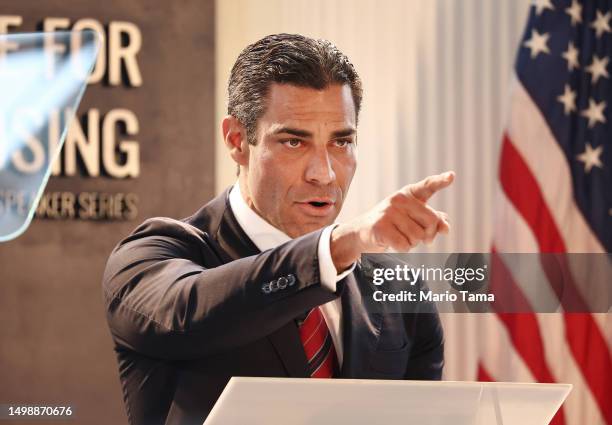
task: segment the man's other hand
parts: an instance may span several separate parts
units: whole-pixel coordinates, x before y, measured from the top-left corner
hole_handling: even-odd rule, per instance
[[[427,204],[428,200],[437,192],[449,186],[454,180],[454,172],[447,172],[437,175],[430,176],[414,184],[408,185],[387,197],[368,212],[348,222],[338,225],[331,234],[331,253],[334,264],[338,272],[346,269],[359,258],[362,253],[375,252],[383,252],[389,248],[401,252],[407,252],[422,242],[431,243],[438,233],[446,234],[451,230],[447,214],[434,209]]]

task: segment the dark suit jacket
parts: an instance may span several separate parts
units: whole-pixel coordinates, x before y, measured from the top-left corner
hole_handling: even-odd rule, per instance
[[[342,305],[344,358],[341,373],[344,378],[408,379],[440,379],[443,362],[442,331],[437,314],[413,314],[407,315],[367,312],[363,305],[364,285],[357,285],[356,279],[363,279],[363,270],[359,268],[339,283],[336,295],[325,289],[320,284],[317,248],[321,231],[313,232],[270,250],[260,252],[239,226],[230,208],[227,190],[188,218],[181,221],[165,218],[148,219],[115,248],[108,261],[103,280],[103,291],[108,322],[114,340],[127,415],[132,425],[173,424],[202,424],[231,376],[306,377],[306,360],[295,319],[306,311],[340,296]],[[296,279],[292,286],[281,280],[280,288],[272,293],[265,285],[291,275]]]

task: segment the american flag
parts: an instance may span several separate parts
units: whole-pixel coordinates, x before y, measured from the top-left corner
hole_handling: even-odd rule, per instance
[[[532,6],[524,36],[520,44],[514,74],[508,124],[502,143],[497,193],[493,250],[499,252],[610,253],[612,249],[612,67],[612,0],[536,0]],[[482,321],[484,335],[479,364],[479,380],[550,382],[568,382],[574,385],[572,393],[551,423],[567,425],[612,424],[612,364],[610,354],[612,322],[609,314],[505,314],[494,314]],[[594,295],[578,286],[587,306]]]

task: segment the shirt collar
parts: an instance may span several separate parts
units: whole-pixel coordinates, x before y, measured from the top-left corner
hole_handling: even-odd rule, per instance
[[[289,236],[266,221],[248,206],[241,193],[239,182],[237,181],[231,189],[229,197],[230,206],[240,227],[257,247],[261,251],[263,251],[274,248],[291,240]]]

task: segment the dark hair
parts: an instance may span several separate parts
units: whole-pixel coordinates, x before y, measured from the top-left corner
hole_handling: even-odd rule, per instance
[[[256,122],[265,112],[268,91],[271,83],[283,83],[323,90],[331,84],[348,84],[351,89],[357,119],[362,101],[362,83],[354,67],[346,56],[327,40],[318,40],[295,34],[276,34],[267,36],[245,48],[238,57],[231,71],[228,87],[228,113],[238,119],[246,128],[249,143],[256,144]]]

